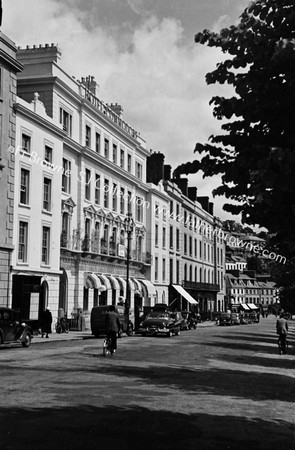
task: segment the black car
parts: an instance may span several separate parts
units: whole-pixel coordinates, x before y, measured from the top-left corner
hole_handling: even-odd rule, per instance
[[[171,337],[173,334],[178,335],[180,334],[182,319],[181,313],[177,312],[171,312],[163,310],[154,310],[149,313],[142,322],[139,327],[139,331],[143,336],[150,335],[165,335]]]
[[[226,325],[230,325],[232,324],[231,319],[231,313],[229,313],[223,312],[225,313],[220,313],[220,315],[218,321],[219,325],[222,326]]]
[[[110,308],[110,305],[106,305],[102,306],[96,306],[92,308],[90,320],[91,324],[91,329],[92,333],[95,337],[99,337],[99,335],[106,333],[105,328],[105,317],[108,312]],[[133,324],[130,320],[129,316],[127,315],[127,311],[125,307],[120,305],[116,305],[115,309],[119,316],[121,328],[120,332],[125,333],[129,336],[132,336],[134,328]]]
[[[32,328],[28,326],[24,323],[20,323],[20,321],[16,320],[16,312],[12,309],[4,307],[0,307],[0,344],[12,344],[10,343],[20,344],[24,347],[30,347],[33,334]]]

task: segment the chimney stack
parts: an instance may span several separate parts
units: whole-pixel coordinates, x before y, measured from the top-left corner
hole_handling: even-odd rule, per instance
[[[203,196],[199,197],[197,197],[197,201],[201,204],[203,209],[208,212],[209,212],[209,197]]]
[[[156,185],[162,180],[164,179],[164,161],[165,157],[164,154],[163,154],[159,152],[155,152],[150,155],[147,159],[147,182],[150,182]]]
[[[180,178],[175,178],[171,181],[175,183],[176,183],[180,190],[181,190],[182,194],[188,197],[188,179],[186,178],[182,178],[178,177]]]
[[[111,108],[113,112],[119,116],[121,119],[123,115],[123,107],[120,105],[116,103],[115,104],[111,103],[112,104],[108,104],[109,108]]]
[[[197,187],[191,186],[193,187],[188,187],[188,198],[194,202],[197,200]]]
[[[171,180],[171,165],[164,165],[164,180],[169,181]]]
[[[99,86],[96,82],[94,76],[87,76],[86,78],[84,77],[81,78],[81,84],[90,91],[93,95],[97,97],[98,96]]]

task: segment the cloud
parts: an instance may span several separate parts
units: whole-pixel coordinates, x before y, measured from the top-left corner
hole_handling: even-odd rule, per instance
[[[145,12],[143,2],[142,0],[127,0],[128,5],[129,5],[133,12],[134,12],[139,15],[144,14]]]

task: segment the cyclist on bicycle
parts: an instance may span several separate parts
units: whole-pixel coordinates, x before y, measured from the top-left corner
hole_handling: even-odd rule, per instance
[[[288,332],[288,323],[284,316],[284,312],[282,312],[280,313],[280,317],[281,318],[277,319],[276,326],[276,331],[279,336],[279,340],[281,341],[282,349],[283,349],[283,353],[286,354],[286,340]]]
[[[107,338],[110,338],[112,343],[111,347],[112,347],[111,353],[115,353],[117,347],[117,334],[119,333],[120,329],[120,323],[119,316],[115,309],[115,305],[110,305],[109,310],[106,314],[105,319],[105,328],[107,336]]]

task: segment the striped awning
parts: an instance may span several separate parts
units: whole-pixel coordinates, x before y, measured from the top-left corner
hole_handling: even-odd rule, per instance
[[[132,277],[131,277],[129,281],[130,285],[131,285],[132,282],[134,286],[134,288],[133,289],[131,288],[133,290],[139,294],[140,295],[144,294],[143,293],[142,285],[136,278]]]
[[[117,280],[119,284],[121,290],[125,291],[126,289],[126,282],[124,278],[119,276],[115,276],[115,277]]]
[[[145,296],[149,297],[156,296],[156,289],[152,282],[148,280],[144,279],[139,279],[138,281],[142,284],[143,288],[143,292],[145,293]]]
[[[105,287],[107,290],[111,290],[112,288],[109,280],[106,276],[102,274],[96,273],[96,275]]]
[[[103,284],[102,283],[95,273],[87,273],[87,271],[84,275],[84,284],[85,288],[89,289],[97,289],[101,288]]]
[[[129,286],[130,290],[136,292],[137,290],[140,295],[142,294],[142,287],[138,280],[136,278],[132,277],[130,277],[129,280]],[[115,277],[119,284],[121,290],[126,291],[126,287],[127,283],[126,282],[126,278],[124,278],[120,276],[115,276]]]
[[[121,288],[118,280],[115,276],[111,275],[106,275],[106,276],[110,282],[112,289],[116,290],[120,290]]]

